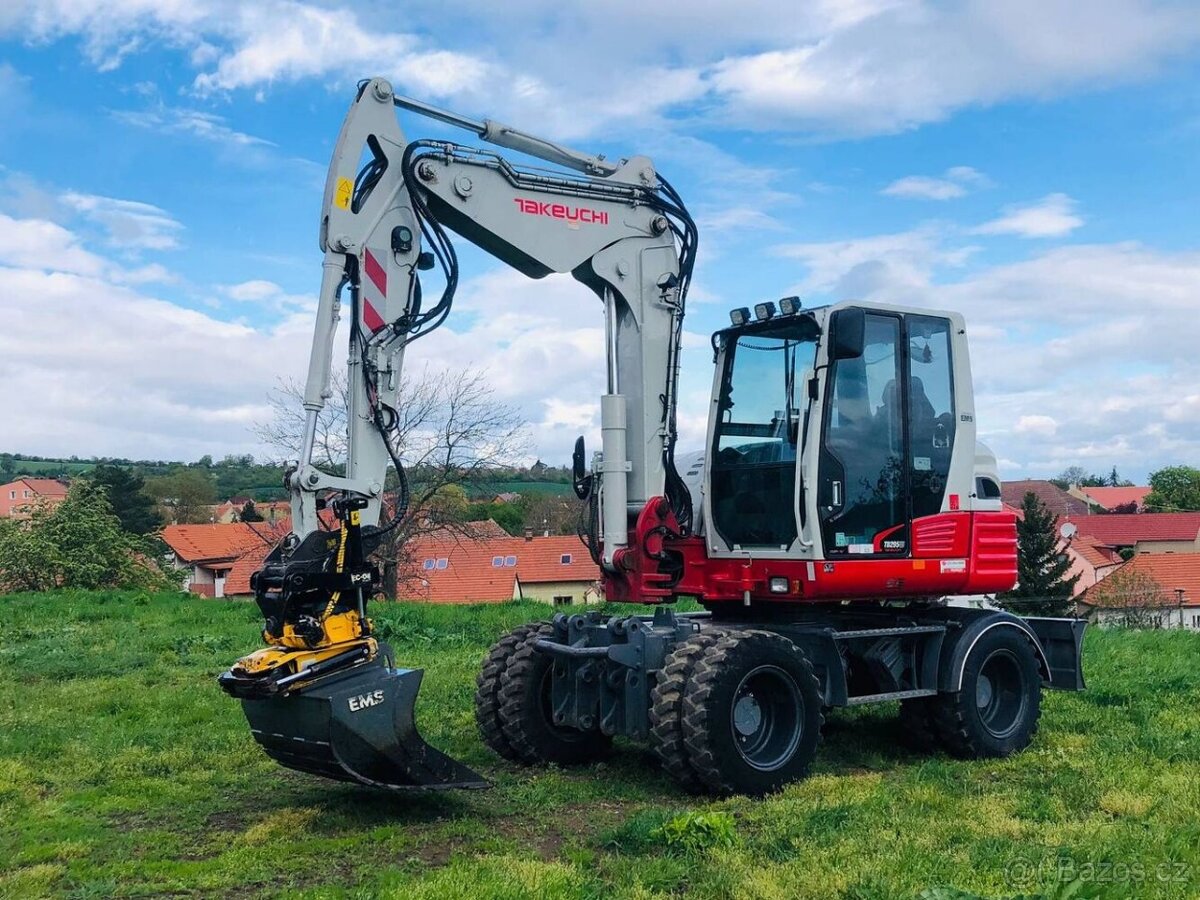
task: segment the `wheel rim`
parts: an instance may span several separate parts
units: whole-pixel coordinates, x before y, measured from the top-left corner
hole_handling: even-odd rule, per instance
[[[803,735],[804,701],[797,684],[790,674],[778,667],[766,665],[753,669],[742,678],[736,690],[730,712],[730,724],[734,744],[743,760],[758,771],[770,771],[780,768],[793,757]]]
[[[1019,661],[1011,651],[1004,649],[995,651],[984,660],[976,681],[976,705],[981,722],[986,730],[995,738],[1004,738],[1015,732],[1023,721],[1028,700],[1024,688],[1025,679]]]

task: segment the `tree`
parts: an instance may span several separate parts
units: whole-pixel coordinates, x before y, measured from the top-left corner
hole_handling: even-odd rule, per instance
[[[34,506],[27,518],[0,520],[0,590],[42,591],[57,588],[89,589],[135,587],[158,589],[172,585],[173,577],[151,562],[152,549],[148,540],[123,530],[102,487],[86,479],[80,479],[73,484],[63,502],[54,507],[41,503]]]
[[[1114,487],[1124,487],[1134,485],[1130,480],[1121,478],[1115,466],[1112,469],[1106,480],[1107,486]]]
[[[153,500],[144,493],[145,482],[142,477],[128,470],[113,465],[101,464],[95,467],[88,476],[93,483],[104,489],[114,512],[124,530],[134,534],[148,534],[162,525],[162,517],[155,511]]]
[[[1152,490],[1143,503],[1148,511],[1189,511],[1200,510],[1200,469],[1182,465],[1163,468],[1151,474],[1149,481]]]
[[[248,523],[255,522],[259,522],[263,521],[263,516],[258,513],[253,500],[247,500],[241,509],[239,516],[239,521]]]
[[[1018,541],[1018,583],[1014,589],[997,597],[1002,606],[1022,615],[1062,616],[1069,612],[1074,589],[1080,575],[1066,576],[1072,564],[1062,544],[1058,530],[1058,519],[1034,493],[1028,492],[1022,502],[1023,517],[1017,521]]]
[[[216,492],[212,478],[206,469],[188,467],[169,474],[148,479],[145,490],[150,497],[157,501],[162,512],[175,524],[187,524],[207,522],[211,519],[211,507],[216,501]]]
[[[385,537],[376,554],[384,575],[384,592],[397,597],[402,582],[419,577],[419,571],[402,551],[412,539],[433,533],[469,540],[478,535],[478,527],[465,519],[467,487],[487,483],[496,469],[525,453],[527,436],[524,421],[515,409],[497,400],[485,373],[467,369],[457,373],[425,370],[418,376],[402,379],[397,406],[398,419],[392,438],[406,470],[410,493],[408,516]],[[275,448],[284,459],[296,459],[299,454],[304,429],[303,388],[298,382],[283,381],[271,395],[272,418],[254,429],[263,442]],[[347,383],[344,373],[332,379],[333,395],[318,418],[313,463],[331,472],[345,470]],[[396,485],[394,472],[388,475],[388,487]]]
[[[1071,486],[1090,487],[1098,487],[1105,486],[1108,482],[1106,478],[1089,472],[1081,466],[1075,465],[1062,470],[1064,471],[1050,481],[1065,490]]]
[[[16,463],[12,454],[8,453],[0,454],[0,480],[6,483],[14,480],[16,472]]]
[[[1161,584],[1149,574],[1124,565],[1110,575],[1087,590],[1083,600],[1088,605],[1106,611],[1104,622],[1134,628],[1161,627],[1163,610],[1172,604],[1167,592]]]

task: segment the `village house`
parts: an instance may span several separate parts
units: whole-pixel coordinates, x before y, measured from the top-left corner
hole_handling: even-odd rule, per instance
[[[161,531],[161,538],[171,550],[171,562],[186,570],[185,589],[202,596],[218,598],[249,593],[249,574],[256,570],[265,556],[286,532],[267,523],[238,523],[168,525]],[[260,553],[257,564],[252,561],[236,566],[243,558],[253,553]],[[230,585],[230,576],[237,567],[238,580]]]
[[[1183,628],[1200,631],[1200,552],[1139,555],[1122,564],[1116,571],[1130,577],[1110,578],[1084,593],[1078,600],[1080,612],[1096,623],[1158,628]]]
[[[401,584],[401,598],[436,603],[469,603],[500,602],[521,597],[538,600],[554,606],[580,605],[600,600],[598,567],[576,536],[537,536],[527,533],[524,538],[493,536],[475,540],[460,537],[440,536],[415,540],[407,550],[409,569]]]
[[[53,507],[65,500],[68,489],[66,484],[54,479],[30,477],[22,477],[0,487],[0,518],[22,518],[27,515],[29,508],[41,502]]]

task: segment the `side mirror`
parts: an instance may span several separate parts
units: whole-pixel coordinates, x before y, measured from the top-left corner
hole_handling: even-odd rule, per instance
[[[830,359],[834,360],[858,358],[863,354],[865,338],[865,311],[860,308],[849,307],[835,311],[830,324],[831,332]]]
[[[591,474],[587,471],[585,458],[586,454],[584,436],[579,436],[575,443],[572,459],[572,476],[574,493],[582,500],[587,499],[591,493],[593,479]]]

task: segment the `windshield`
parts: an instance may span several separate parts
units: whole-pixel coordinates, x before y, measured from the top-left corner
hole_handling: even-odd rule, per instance
[[[815,358],[816,327],[810,320],[802,319],[730,337],[720,389],[712,481],[714,524],[729,544],[788,546],[796,537],[796,520],[793,506],[797,444],[803,435],[808,406],[806,384],[811,376]]]

